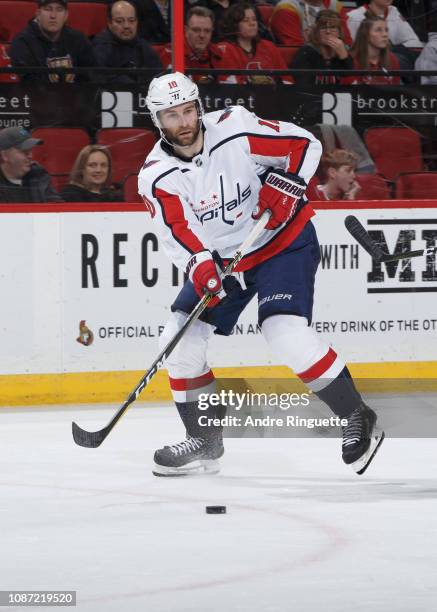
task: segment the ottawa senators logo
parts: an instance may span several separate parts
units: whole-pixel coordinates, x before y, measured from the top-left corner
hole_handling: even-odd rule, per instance
[[[79,324],[79,331],[80,333],[78,338],[76,338],[76,341],[85,346],[88,346],[92,344],[94,339],[94,335],[92,331],[88,327],[85,320],[81,320]]]

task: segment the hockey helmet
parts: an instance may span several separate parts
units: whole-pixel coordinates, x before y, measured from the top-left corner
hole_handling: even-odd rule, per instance
[[[161,131],[162,127],[158,115],[159,111],[163,110],[189,102],[194,101],[198,104],[199,119],[201,122],[203,115],[203,109],[197,85],[190,79],[182,73],[176,72],[153,78],[150,84],[146,100],[147,107],[150,112],[154,125]]]

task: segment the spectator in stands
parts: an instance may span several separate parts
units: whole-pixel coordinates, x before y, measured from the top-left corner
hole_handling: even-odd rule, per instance
[[[133,0],[136,6],[139,23],[139,28],[138,32],[140,37],[145,39],[151,44],[164,44],[170,42],[171,38],[171,12],[169,0]]]
[[[392,45],[402,45],[406,47],[422,47],[423,45],[411,26],[402,16],[397,8],[392,6],[393,0],[372,0],[368,3],[348,13],[348,26],[353,40],[355,40],[361,22],[368,16],[382,17],[386,20],[388,27],[389,38]]]
[[[351,53],[354,59],[354,68],[364,70],[371,70],[387,72],[389,70],[400,70],[399,59],[390,50],[390,43],[387,23],[383,18],[377,17],[364,19],[359,26],[354,45]],[[374,75],[360,76],[353,77],[351,82],[354,84],[385,84],[387,85],[400,84],[400,77],[396,76]]]
[[[215,44],[211,42],[214,23],[214,14],[207,8],[200,6],[195,6],[189,10],[186,16],[185,35],[185,68],[191,68],[214,69],[220,67],[220,63],[222,59],[222,53],[219,47]],[[171,67],[172,57],[172,51],[171,46],[166,46],[161,54],[161,61],[166,69]],[[209,82],[215,79],[209,75],[197,75],[192,77],[196,82]]]
[[[161,71],[163,67],[158,56],[152,48],[142,39],[138,35],[138,22],[135,4],[129,0],[116,0],[108,6],[108,25],[106,30],[95,36],[92,44],[97,64],[102,67],[121,68],[151,68]],[[127,84],[139,81],[144,81],[144,75],[140,76],[133,74],[123,75],[105,75],[103,81],[120,84]]]
[[[60,196],[53,188],[49,174],[43,167],[32,161],[32,151],[33,147],[42,143],[40,139],[34,139],[26,129],[18,127],[13,127],[0,130],[0,201],[13,203],[26,202],[55,202],[62,201]]]
[[[354,152],[342,149],[336,149],[324,155],[321,160],[318,174],[322,182],[311,189],[310,199],[327,200],[355,200],[361,188],[359,184],[356,180],[356,170],[358,159]]]
[[[241,2],[231,6],[225,13],[221,23],[221,29],[223,42],[218,45],[223,55],[220,68],[225,69],[247,69],[260,70],[279,69],[288,70],[285,62],[279,50],[274,43],[260,38],[256,14],[250,2]],[[269,76],[259,75],[248,77],[243,75],[233,76],[222,78],[226,82],[243,84],[249,82],[260,84],[273,83],[274,79]],[[292,82],[291,77],[283,77],[284,82]]]
[[[433,12],[429,17],[428,26],[430,30],[428,34],[428,41],[417,60],[416,61],[415,66],[416,70],[436,70],[436,74],[432,76],[421,76],[421,84],[437,84],[437,13]]]
[[[302,46],[293,58],[292,68],[301,69],[330,69],[335,70],[354,69],[353,61],[344,42],[340,15],[336,12],[329,9],[318,12],[314,26],[311,29],[308,43]],[[323,75],[295,74],[294,79],[297,84],[305,86],[315,84],[334,84],[342,82],[340,77]]]
[[[65,25],[68,18],[67,0],[38,0],[38,6],[35,19],[28,24],[25,29],[13,39],[10,50],[13,67],[50,67],[57,68],[90,67],[95,66],[95,61],[91,45],[87,37],[81,32]],[[70,83],[89,80],[89,74],[82,74],[76,75],[72,73],[61,75],[54,73],[45,74],[29,72],[21,76],[21,81],[48,82],[53,83],[61,81]]]
[[[200,6],[206,7],[212,11],[214,16],[214,29],[212,38],[213,42],[217,42],[221,40],[221,22],[226,11],[232,6],[242,1],[240,0],[186,0],[186,6],[189,11],[189,7]],[[261,16],[256,6],[256,1],[252,1],[251,3],[256,13],[258,22],[260,37],[268,40],[272,40],[272,36],[268,29],[263,23],[261,19]]]
[[[281,0],[274,9],[270,22],[270,26],[275,39],[278,44],[292,46],[300,46],[308,41],[311,28],[315,23],[318,12],[327,9],[336,11],[340,16],[342,22],[343,36],[344,41],[348,46],[352,42],[347,25],[347,13],[342,3],[336,0]]]
[[[61,190],[61,194],[65,201],[72,202],[106,202],[123,201],[123,195],[120,190],[114,189],[111,184],[112,180],[112,161],[110,151],[105,147],[97,145],[87,145],[79,152],[72,169],[69,183]]]

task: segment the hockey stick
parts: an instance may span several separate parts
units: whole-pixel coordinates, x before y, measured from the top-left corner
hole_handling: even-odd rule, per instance
[[[395,255],[384,252],[381,248],[370,236],[358,219],[354,215],[349,215],[345,220],[345,226],[350,233],[356,240],[371,256],[376,262],[386,262],[403,260],[421,256],[427,254],[437,253],[437,247],[431,247],[423,249],[405,252]]]
[[[92,432],[87,431],[78,426],[74,421],[72,424],[72,430],[74,441],[81,446],[91,448],[96,448],[102,443],[129,407],[138,397],[158,371],[164,364],[166,360],[189,328],[198,318],[205,309],[213,296],[206,294],[199,302],[176,334],[165,347],[158,356],[152,365],[147,371],[114,416],[104,428],[98,431]],[[248,236],[243,242],[233,258],[227,265],[223,271],[223,275],[230,274],[242,258],[244,254],[247,250],[258,237],[264,229],[270,218],[270,212],[266,210],[260,218]]]

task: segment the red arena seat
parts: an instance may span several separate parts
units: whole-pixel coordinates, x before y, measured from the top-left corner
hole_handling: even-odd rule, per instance
[[[39,128],[32,131],[33,137],[40,138],[45,142],[41,145],[37,146],[33,149],[33,159],[42,165],[51,174],[57,175],[62,174],[69,175],[75,160],[78,154],[83,147],[90,144],[90,139],[87,131],[81,128],[59,128],[49,127],[47,128]]]
[[[113,163],[113,180],[117,182],[121,182],[129,175],[133,173],[137,173],[141,167],[146,157],[156,142],[156,137],[152,131],[138,128],[103,128],[97,132],[97,143],[108,147],[111,152]]]
[[[265,26],[269,28],[270,19],[274,9],[274,6],[267,4],[258,4],[256,7],[260,13],[261,19]]]
[[[83,32],[87,36],[92,36],[104,30],[107,24],[107,18],[106,5],[92,2],[69,2],[68,7],[68,11],[69,15],[68,20],[68,25]]]
[[[412,173],[404,173],[399,175],[396,181],[395,190],[397,199],[428,199],[435,198],[435,194],[437,193],[437,172],[414,172]]]
[[[36,2],[16,0],[0,0],[0,41],[5,42],[10,42],[15,36],[17,34],[23,30],[27,24],[35,15],[36,9],[37,7]]]
[[[131,174],[127,176],[123,184],[123,188],[124,198],[125,202],[132,203],[142,203],[143,201],[141,197],[138,193],[138,174]]]
[[[379,128],[369,128],[364,135],[365,144],[371,156],[375,162],[377,169],[387,180],[394,180],[397,175],[403,172],[416,171],[420,171],[424,170],[424,166],[421,148],[421,138],[419,134],[412,129],[400,127],[383,127]]]
[[[391,199],[391,194],[390,187],[387,181],[383,176],[376,174],[358,174],[356,177],[357,182],[360,184],[361,188],[357,195],[356,199],[365,200],[384,200]]]
[[[0,67],[11,67],[11,61],[8,52],[9,45],[0,43]],[[17,74],[12,73],[0,73],[0,83],[18,82],[19,79]]]

